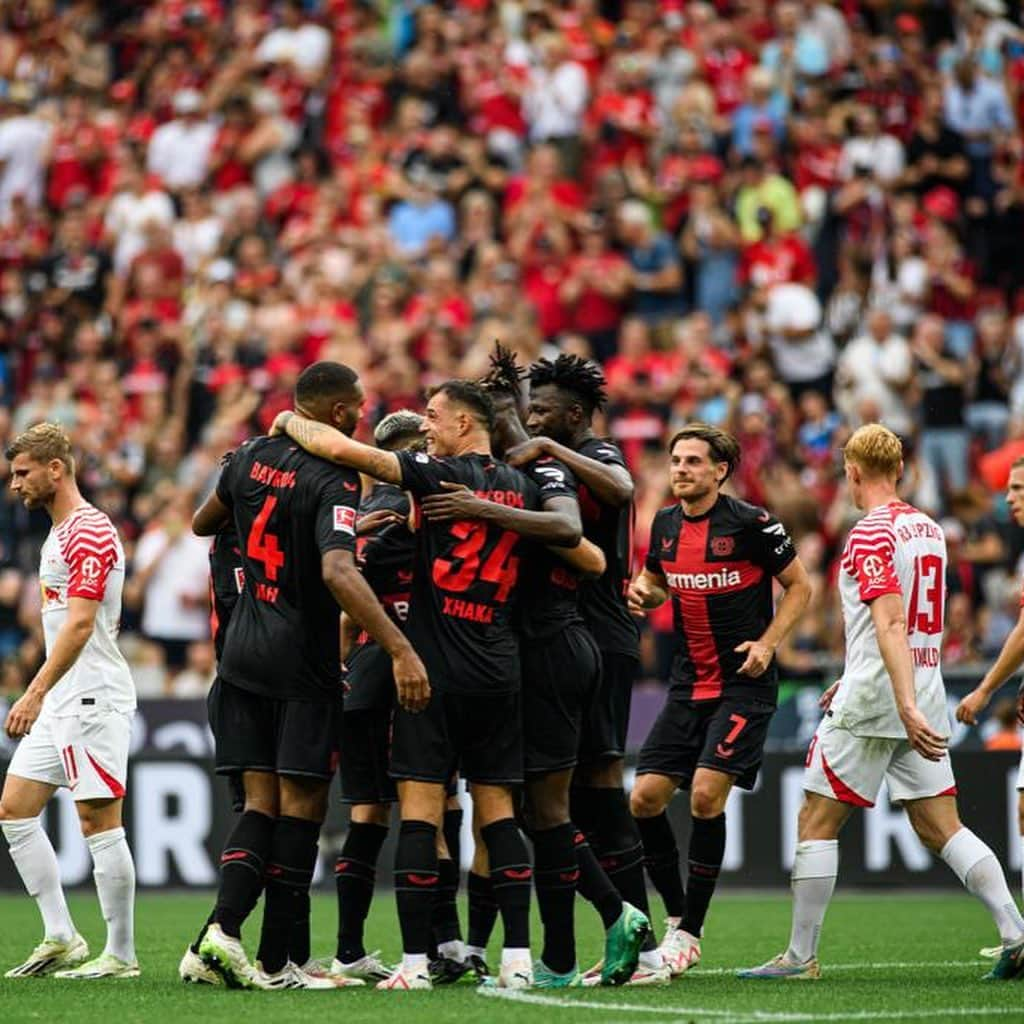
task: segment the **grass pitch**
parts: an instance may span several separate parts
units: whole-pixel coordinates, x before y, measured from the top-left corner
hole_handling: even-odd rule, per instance
[[[997,942],[985,910],[965,895],[913,896],[840,893],[829,910],[822,947],[824,978],[814,983],[742,982],[732,977],[732,968],[760,963],[784,948],[789,926],[789,896],[749,896],[725,892],[716,900],[707,924],[702,965],[669,987],[532,992],[484,996],[468,983],[424,993],[380,993],[372,991],[250,993],[183,986],[176,977],[178,959],[209,909],[209,898],[190,894],[140,895],[136,927],[142,979],[106,982],[62,982],[52,979],[0,980],[0,1019],[6,1024],[26,1021],[114,1024],[188,1024],[308,1024],[314,1018],[343,1020],[347,1024],[391,1024],[395,1022],[530,1024],[553,1020],[599,1024],[807,1024],[848,1021],[1024,1021],[1024,984],[980,982],[989,965],[976,957],[979,947]],[[39,937],[37,909],[27,897],[1,897],[0,964],[4,969],[21,961]],[[389,961],[400,955],[393,897],[383,892],[375,903],[368,930],[368,948],[381,948]],[[314,897],[313,932],[315,956],[332,953],[335,913],[333,896]],[[85,893],[70,900],[76,923],[97,953],[102,947],[103,928],[95,898]],[[578,915],[580,953],[584,968],[600,955],[602,936],[596,915],[581,902]],[[252,950],[258,936],[258,920],[246,928],[246,945]],[[539,949],[539,925],[534,928],[534,949]],[[497,946],[491,949],[492,966],[498,960]]]

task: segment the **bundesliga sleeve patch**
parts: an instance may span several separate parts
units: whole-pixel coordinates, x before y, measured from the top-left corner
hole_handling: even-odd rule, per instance
[[[350,506],[336,505],[333,508],[333,527],[335,531],[344,533],[355,536],[356,510]]]

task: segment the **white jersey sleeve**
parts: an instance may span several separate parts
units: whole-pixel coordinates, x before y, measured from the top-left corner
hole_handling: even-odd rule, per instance
[[[846,650],[844,672],[830,712],[834,725],[862,737],[905,738],[906,732],[898,715],[890,679],[882,660],[870,607],[872,601],[886,594],[899,594],[904,605],[918,707],[934,730],[946,737],[951,731],[941,666],[946,583],[946,543],[941,528],[927,515],[904,502],[893,502],[869,512],[851,531],[842,555],[839,578],[845,628]]]
[[[84,505],[51,530],[41,551],[40,579],[42,594],[42,620],[47,656],[51,653],[58,633],[67,618],[69,599],[77,597],[99,602],[92,634],[75,662],[44,699],[44,713],[60,716],[80,714],[84,701],[87,706],[103,705],[122,711],[134,710],[136,703],[135,691],[129,668],[117,644],[125,570],[125,555],[115,528],[107,515],[90,505]]]

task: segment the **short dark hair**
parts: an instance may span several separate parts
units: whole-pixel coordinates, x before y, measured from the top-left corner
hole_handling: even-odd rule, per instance
[[[1024,468],[1024,454],[1014,460],[1010,467],[1011,472],[1012,471],[1019,468]]]
[[[604,376],[597,365],[578,356],[561,354],[555,360],[541,359],[530,368],[531,389],[551,385],[570,394],[579,401],[588,415],[603,407],[607,399]]]
[[[296,382],[294,396],[296,404],[306,405],[328,399],[337,399],[351,394],[359,379],[357,373],[346,365],[331,361],[321,361],[312,364],[302,371]]]
[[[735,470],[741,459],[741,446],[733,435],[715,426],[700,422],[692,422],[681,429],[671,438],[667,448],[670,454],[679,440],[690,439],[704,441],[709,447],[711,458],[716,463],[725,463],[728,471],[722,481],[724,483]]]
[[[442,394],[451,401],[468,407],[490,434],[494,430],[496,419],[494,404],[490,396],[478,382],[461,379],[451,379],[430,390],[427,398],[431,398],[438,394]]]

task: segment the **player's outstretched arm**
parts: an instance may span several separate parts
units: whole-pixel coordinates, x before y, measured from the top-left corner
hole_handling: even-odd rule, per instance
[[[663,576],[645,567],[638,576],[629,586],[627,590],[627,606],[631,614],[640,617],[644,616],[647,611],[657,608],[669,598],[669,591],[667,581]]]
[[[305,418],[291,411],[285,411],[277,416],[270,432],[272,436],[285,432],[309,453],[326,460],[350,467],[377,479],[399,485],[402,480],[400,464],[395,454],[365,445],[352,439],[329,425]]]
[[[29,733],[42,710],[44,697],[61,679],[75,663],[93,632],[99,601],[78,597],[69,597],[67,615],[55,638],[53,648],[31,682],[26,691],[10,708],[5,724],[5,731],[10,738],[19,738]]]
[[[463,484],[442,481],[443,492],[428,495],[420,502],[425,519],[442,521],[464,519],[476,519],[488,522],[532,540],[554,546],[571,548],[576,546],[583,537],[577,502],[568,497],[554,498],[545,503],[545,511],[536,511],[514,508],[478,497]]]
[[[947,740],[934,732],[917,706],[912,659],[907,634],[907,626],[901,593],[886,593],[874,599],[870,607],[880,653],[891,682],[897,709],[912,747],[928,760],[938,761],[946,754]]]
[[[956,710],[956,720],[966,724],[973,725],[977,723],[977,716],[989,703],[993,695],[1024,663],[1024,610],[1022,610],[1017,622],[1007,638],[995,662],[990,668],[976,688],[962,699]]]
[[[634,483],[627,469],[616,463],[606,463],[585,456],[548,438],[539,437],[515,446],[506,453],[506,460],[509,464],[518,467],[542,457],[552,457],[565,464],[581,484],[585,484],[590,492],[602,503],[615,507],[627,505],[634,497]]]
[[[391,657],[399,704],[408,711],[420,711],[427,706],[430,696],[430,686],[425,667],[407,639],[391,620],[356,566],[353,552],[342,549],[333,549],[324,554],[322,560],[322,575],[324,582],[344,612],[384,648]]]
[[[767,670],[778,647],[790,632],[808,605],[812,591],[811,584],[805,569],[798,558],[794,558],[776,577],[784,590],[772,621],[762,635],[756,641],[746,641],[735,648],[736,652],[746,654],[745,660],[737,672],[755,679]]]

